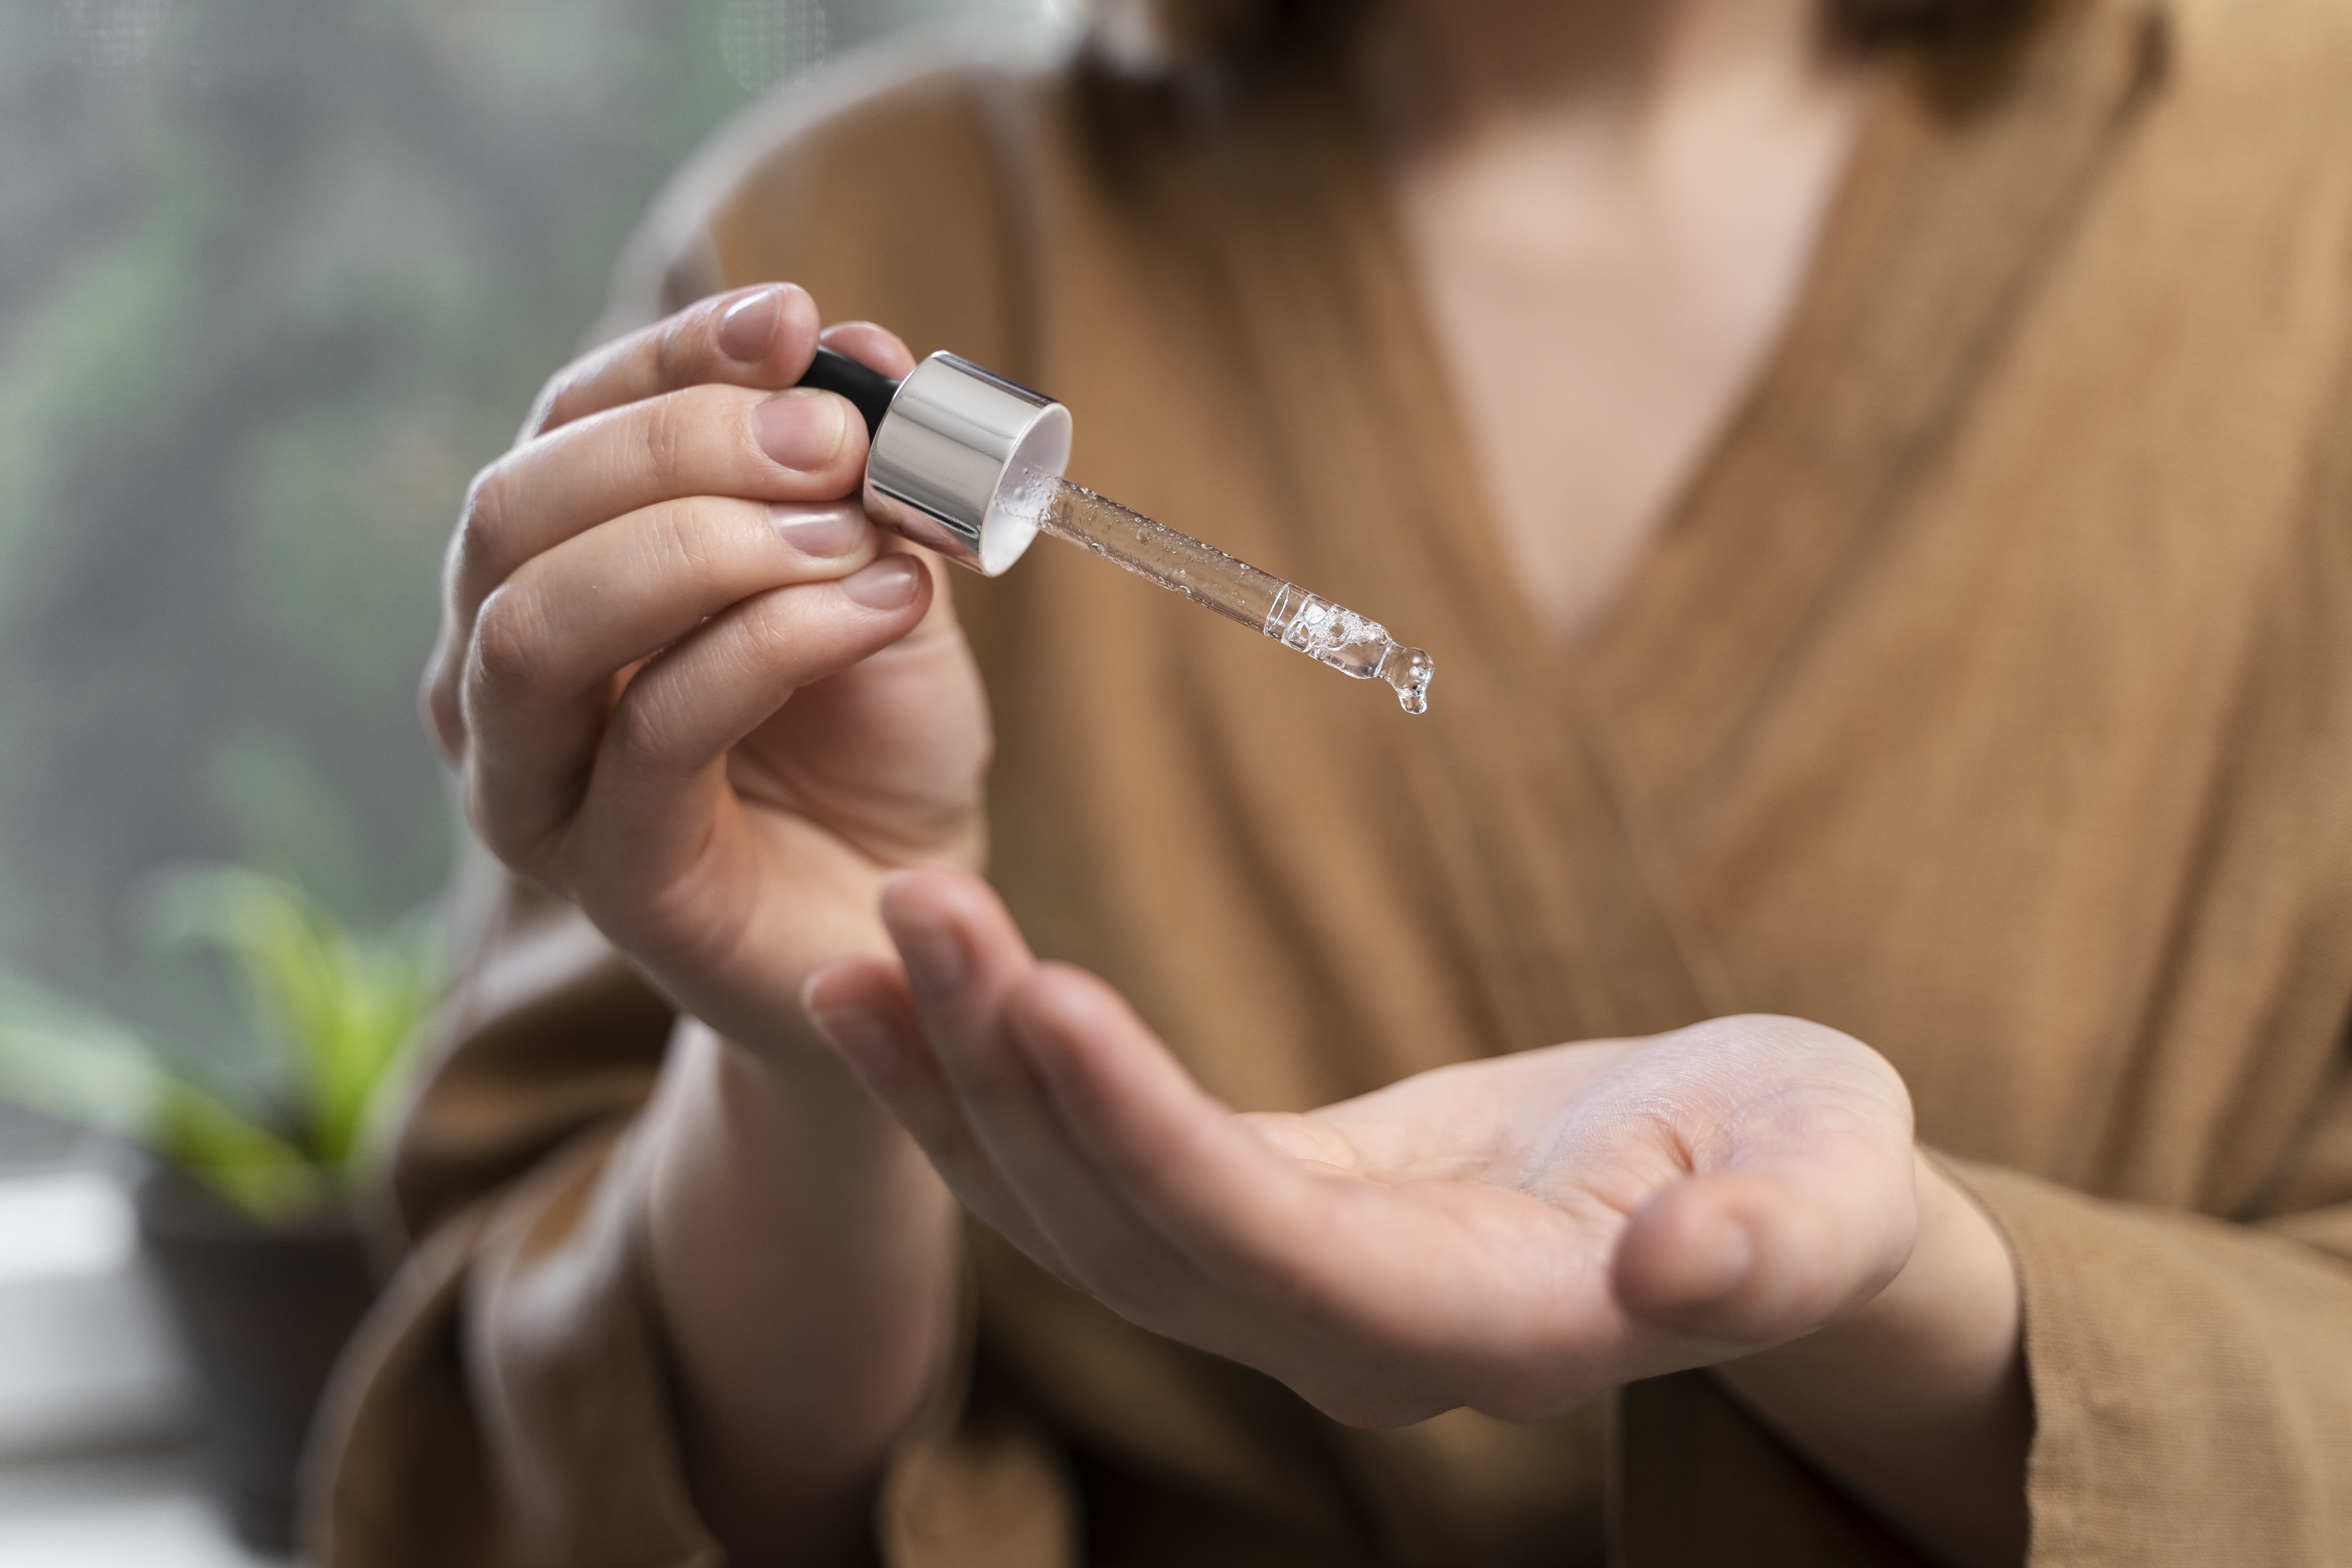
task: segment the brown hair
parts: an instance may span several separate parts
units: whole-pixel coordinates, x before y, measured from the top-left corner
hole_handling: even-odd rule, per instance
[[[1139,9],[1147,13],[1168,56],[1173,59],[1244,64],[1303,63],[1329,58],[1350,29],[1376,0],[1142,0]],[[2006,33],[2036,8],[2040,0],[1823,0],[1832,25],[1849,40],[1869,47],[1914,43],[1964,43]]]
[[[1381,0],[1091,0],[1095,24],[1076,62],[1075,87],[1092,155],[1117,184],[1132,176],[1138,158],[1172,135],[1197,131],[1269,94],[1318,80],[1328,85],[1349,52],[1351,34]],[[2066,0],[1821,0],[1825,25],[1848,46],[1863,49],[1916,48],[1927,57],[1922,80],[1933,102],[1957,114],[1998,97],[2031,22]]]

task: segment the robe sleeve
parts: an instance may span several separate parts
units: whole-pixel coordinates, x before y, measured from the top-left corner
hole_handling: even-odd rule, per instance
[[[453,901],[483,912],[457,921],[471,965],[452,1003],[444,1047],[400,1136],[394,1194],[410,1255],[340,1369],[314,1439],[310,1536],[333,1568],[559,1563],[568,1568],[713,1568],[725,1558],[691,1504],[668,1397],[667,1352],[642,1250],[644,1144],[633,1135],[677,1023],[672,1011],[572,907],[522,887],[475,849]],[[1003,196],[986,104],[1013,92],[1013,79],[916,45],[864,50],[745,113],[675,175],[620,259],[610,304],[589,337],[601,343],[739,281],[780,276],[809,283],[836,316],[871,315],[995,353],[997,297],[1009,289],[984,243],[957,265],[949,286],[880,263],[922,253],[885,220],[986,234]],[[1064,1568],[1076,1554],[1074,1507],[1047,1438],[1018,1404],[959,1373],[895,1455],[877,1501],[877,1550],[894,1568]],[[921,175],[925,200],[892,196],[910,168]],[[719,230],[742,230],[730,257]]]
[[[2011,1173],[1961,1165],[1958,1171],[2008,1235],[2022,1279],[2026,1351],[2038,1420],[2029,1474],[2033,1564],[2330,1564],[2352,1560],[2352,1058],[2341,1060],[2285,1172],[2245,1223],[2100,1201]]]
[[[660,1069],[675,1016],[573,909],[494,874],[497,908],[453,1008],[449,1041],[402,1134],[393,1185],[413,1250],[340,1368],[314,1440],[311,1540],[331,1568],[561,1564],[565,1568],[715,1568],[726,1559],[696,1511],[685,1479],[668,1391],[665,1342],[645,1265],[641,1221],[646,1148],[632,1132]],[[892,1568],[1066,1568],[1076,1554],[1076,1519],[1050,1441],[1018,1399],[969,1378],[970,1312],[961,1366],[894,1456],[877,1503],[877,1552]]]
[[[448,901],[457,946],[469,962],[445,1017],[442,1047],[399,1134],[392,1176],[394,1220],[408,1256],[343,1359],[312,1435],[305,1530],[318,1559],[340,1568],[560,1563],[587,1568],[713,1568],[725,1559],[690,1503],[668,1404],[664,1352],[639,1250],[643,1161],[631,1131],[657,1079],[676,1016],[572,906],[518,883],[470,841]],[[649,216],[617,266],[612,296],[589,341],[603,342],[677,310],[719,287],[708,242],[674,199]]]
[[[572,909],[502,879],[496,910],[453,1006],[449,1039],[402,1132],[393,1186],[412,1252],[345,1360],[320,1420],[313,1533],[336,1568],[549,1562],[619,1568],[717,1563],[721,1559],[689,1504],[668,1414],[658,1337],[637,1257],[638,1146],[628,1132],[656,1079],[674,1021],[668,1010]]]
[[[2352,1053],[2346,1054],[2265,1196],[2237,1220],[2095,1198],[2042,1179],[1967,1162],[1945,1162],[2002,1229],[2016,1259],[2023,1298],[2024,1349],[2037,1416],[2029,1468],[2030,1568],[2189,1568],[2213,1563],[2314,1568],[2352,1561]],[[1635,1384],[1623,1392],[1620,1419],[1618,1556],[1626,1568],[1673,1568],[1736,1561],[1905,1565],[1929,1562],[1808,1468],[1702,1373]]]

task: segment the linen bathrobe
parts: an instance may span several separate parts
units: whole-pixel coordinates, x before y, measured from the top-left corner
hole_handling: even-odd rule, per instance
[[[722,286],[796,279],[832,319],[868,317],[1053,393],[1076,413],[1075,479],[1370,616],[1438,660],[1426,718],[1066,546],[1044,541],[1004,578],[951,582],[993,704],[991,875],[1035,948],[1107,976],[1210,1089],[1239,1109],[1306,1110],[1462,1058],[1765,1010],[1835,1025],[1886,1055],[1914,1094],[1920,1134],[1990,1211],[2016,1255],[2036,1424],[2029,1476],[2035,1564],[2341,1564],[2352,1561],[2352,9],[2326,0],[2085,0],[2048,10],[2000,48],[1927,49],[1889,69],[1786,331],[1602,625],[1571,655],[1549,644],[1508,573],[1360,124],[1337,92],[1299,81],[1213,98],[1091,70],[850,63],[733,129],[680,177],[625,266],[620,296],[640,320]],[[1464,1410],[1397,1431],[1340,1427],[1265,1377],[1136,1330],[972,1226],[961,1371],[888,1470],[875,1521],[883,1561],[908,1568],[1050,1568],[1063,1564],[1856,1564],[1924,1562],[1726,1398],[1704,1372],[1650,1381],[1554,1420],[1513,1426]],[[395,1186],[415,1250],[347,1365],[322,1430],[320,1524],[337,1568],[543,1563],[589,1568],[719,1563],[683,1481],[637,1224],[642,1146],[630,1136],[675,1021],[573,910],[491,876],[445,1050],[404,1131]]]

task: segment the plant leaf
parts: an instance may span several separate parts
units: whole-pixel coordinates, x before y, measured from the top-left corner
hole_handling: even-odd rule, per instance
[[[384,1091],[437,998],[438,955],[429,927],[419,924],[373,941],[357,938],[293,883],[242,868],[205,868],[179,873],[160,887],[151,910],[155,929],[167,942],[212,945],[229,960],[253,1026],[278,1054],[294,1089],[303,1136],[314,1159],[340,1165],[351,1160],[373,1100]]]
[[[174,1068],[155,1046],[117,1023],[72,1004],[27,978],[0,974],[0,1095],[42,1112],[133,1141],[186,1171],[259,1222],[274,1223],[324,1205],[331,1195],[326,1178],[298,1150],[255,1115],[240,1110]]]

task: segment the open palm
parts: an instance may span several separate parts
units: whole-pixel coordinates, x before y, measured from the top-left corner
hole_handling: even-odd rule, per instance
[[[1036,963],[985,886],[950,872],[922,872],[893,882],[884,910],[906,963],[845,960],[811,984],[810,1005],[966,1204],[1045,1268],[1144,1327],[1264,1370],[1335,1417],[1360,1424],[1402,1424],[1465,1404],[1509,1419],[1555,1414],[1622,1381],[1743,1355],[1801,1335],[1869,1299],[1903,1268],[1916,1226],[1909,1106],[1898,1077],[1874,1052],[1833,1030],[1782,1018],[1727,1018],[1652,1039],[1573,1045],[1448,1067],[1306,1115],[1236,1114],[1201,1090],[1110,989],[1079,971]]]

